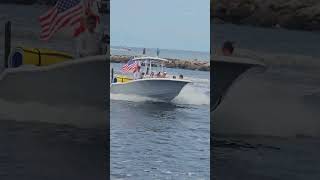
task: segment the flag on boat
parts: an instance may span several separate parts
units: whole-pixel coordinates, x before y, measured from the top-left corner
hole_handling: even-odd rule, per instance
[[[83,13],[83,4],[79,1],[81,0],[58,0],[54,7],[52,8],[47,12],[41,16],[39,18],[41,29],[40,39],[43,40],[48,40],[57,32],[61,29],[65,27],[78,27],[81,21],[81,20]]]
[[[144,48],[143,51],[143,55],[147,54],[146,53],[146,48]]]
[[[133,58],[129,58],[131,59],[122,67],[122,71],[125,72],[133,72],[137,69],[138,65],[137,61],[134,61]]]
[[[157,56],[159,56],[160,50],[161,49],[157,48]]]

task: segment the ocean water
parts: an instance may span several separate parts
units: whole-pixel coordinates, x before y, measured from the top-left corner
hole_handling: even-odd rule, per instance
[[[209,61],[210,59],[210,53],[208,52],[191,51],[183,50],[162,49],[161,49],[160,50],[159,57],[165,58],[169,58],[185,60],[194,60]],[[142,55],[143,49],[144,48],[132,47],[112,46],[111,47],[111,55],[129,55],[133,56]],[[147,48],[146,46],[146,55],[155,56],[157,55],[157,49],[155,48]]]
[[[111,94],[110,129],[111,145],[110,149],[111,169],[111,179],[209,179],[210,173],[210,138],[209,105],[210,90],[209,81],[209,72],[194,71],[168,68],[168,73],[173,73],[182,74],[193,81],[193,84],[187,85],[175,99],[170,103],[166,103],[144,97],[131,96],[115,94]],[[112,64],[110,68],[119,69],[123,64]]]
[[[220,47],[224,40],[233,40],[237,42],[237,47],[254,51],[263,58],[267,66],[266,71],[262,72],[249,71],[232,86],[224,101],[213,114],[212,123],[213,140],[211,145],[213,152],[213,166],[212,176],[218,179],[320,179],[319,164],[320,157],[318,153],[320,149],[320,125],[319,118],[320,93],[319,82],[320,78],[319,55],[314,46],[318,41],[320,34],[307,32],[270,29],[230,25],[212,25],[215,27],[213,31],[216,47]]]
[[[3,119],[1,115],[0,126],[0,138],[1,142],[0,151],[0,179],[4,180],[21,179],[46,179],[51,180],[62,179],[66,180],[71,179],[104,179],[107,173],[106,170],[107,165],[105,156],[106,146],[107,145],[105,141],[106,131],[99,129],[91,129],[79,128],[66,124],[59,124],[45,123],[37,121],[16,121],[13,119]],[[2,111],[1,114],[6,113]]]

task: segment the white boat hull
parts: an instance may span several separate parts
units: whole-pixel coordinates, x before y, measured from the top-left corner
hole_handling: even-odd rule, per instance
[[[142,79],[131,81],[124,83],[112,83],[111,86],[111,93],[116,94],[126,94],[135,95],[153,98],[159,100],[166,101],[170,101],[175,98],[186,84],[190,83],[190,81],[184,80],[169,79],[157,78],[153,78],[151,79]]]
[[[87,127],[92,126],[105,128],[106,122],[106,111],[107,109],[106,98],[109,94],[107,84],[108,80],[107,75],[107,56],[95,56],[93,57],[83,58],[43,67],[31,66],[6,69],[0,76],[0,98],[1,102],[14,104],[15,113],[28,114],[29,117],[24,117],[23,119],[48,121],[55,123],[63,123]],[[81,116],[81,113],[86,114],[94,111],[95,117]],[[32,105],[36,105],[35,109],[29,108],[26,111],[27,104]],[[8,118],[15,118],[16,115],[13,117],[7,113]],[[42,111],[47,113],[40,117]],[[44,110],[40,108],[48,107]],[[84,113],[85,109],[89,112]],[[50,117],[56,116],[55,119]],[[85,117],[85,119],[80,118]]]

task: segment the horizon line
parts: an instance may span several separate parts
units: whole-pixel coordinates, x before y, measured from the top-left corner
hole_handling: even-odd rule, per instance
[[[170,49],[166,48],[159,48],[158,49],[167,50],[171,50],[186,51],[191,51],[195,52],[208,53],[210,54],[210,48],[209,51],[192,50],[184,49],[178,49],[174,48]],[[142,48],[151,49],[156,49],[158,48],[153,47],[148,47],[134,46],[118,45],[111,45],[110,43],[110,47],[114,47],[116,46],[123,47],[136,48],[140,48],[144,49]]]

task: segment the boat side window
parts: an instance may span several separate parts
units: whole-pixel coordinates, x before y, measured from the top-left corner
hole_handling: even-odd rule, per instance
[[[173,76],[173,79],[176,79],[176,76]]]

